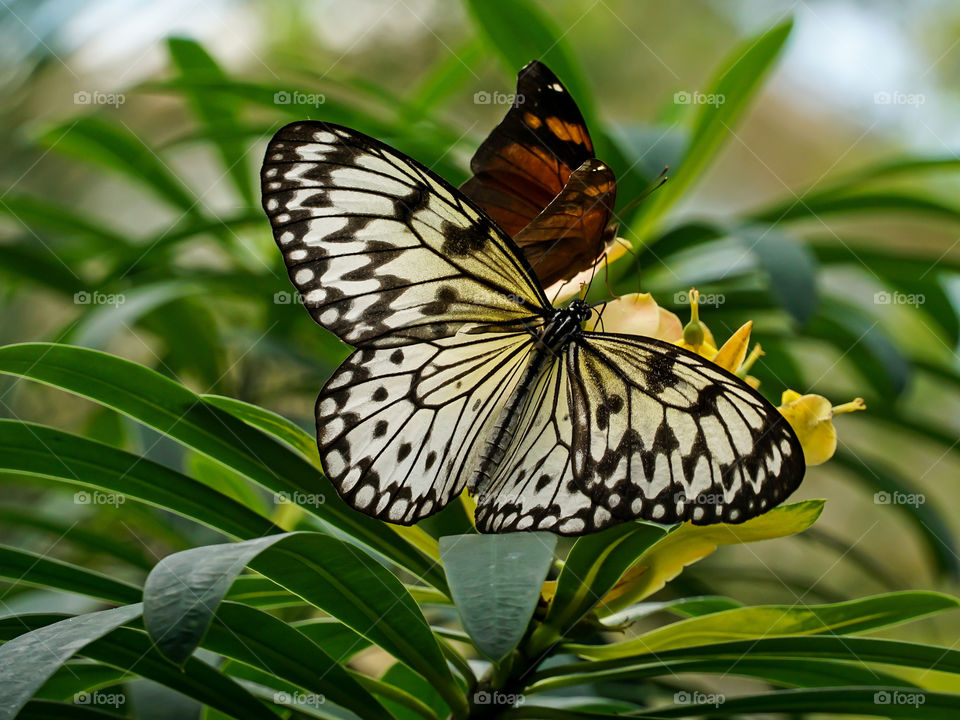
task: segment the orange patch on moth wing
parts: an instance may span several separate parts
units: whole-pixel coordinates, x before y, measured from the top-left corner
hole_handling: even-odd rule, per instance
[[[547,126],[552,133],[561,140],[574,142],[578,144],[588,145],[583,127],[579,125],[565,122],[556,117],[547,117],[546,122]]]
[[[528,112],[524,113],[523,117],[525,124],[533,129],[539,128],[542,124],[542,120],[534,114]]]

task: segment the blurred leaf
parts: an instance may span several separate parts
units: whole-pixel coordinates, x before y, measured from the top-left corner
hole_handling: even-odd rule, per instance
[[[466,5],[478,27],[501,57],[507,70],[512,75],[533,60],[539,60],[545,64],[557,75],[573,96],[590,128],[597,124],[593,121],[595,103],[584,72],[564,41],[564,33],[553,23],[552,19],[530,0],[515,0],[505,3],[494,0],[465,0]]]
[[[130,497],[167,509],[235,537],[257,537],[278,529],[268,520],[244,506],[190,478],[155,462],[96,442],[49,427],[10,420],[0,420],[0,469],[10,472],[56,479],[93,488],[93,492],[82,490],[77,493],[75,501],[82,504],[102,502],[115,504],[118,508]],[[98,499],[99,490],[105,497]]]
[[[948,595],[921,591],[902,591],[834,604],[810,606],[802,603],[737,608],[677,622],[619,643],[601,646],[571,645],[567,648],[584,658],[607,659],[748,638],[818,634],[852,634],[898,624],[960,606],[960,601]]]
[[[197,115],[205,125],[216,128],[213,139],[222,161],[225,173],[230,175],[234,185],[246,205],[253,206],[257,204],[253,191],[252,180],[247,154],[249,149],[240,139],[230,138],[228,133],[220,133],[220,129],[238,126],[240,121],[238,104],[223,95],[206,93],[193,90],[188,92],[188,97]],[[190,39],[173,37],[167,40],[168,48],[173,62],[182,78],[203,79],[209,82],[226,82],[228,78],[216,62],[200,44]]]
[[[841,446],[833,458],[833,463],[851,473],[874,494],[874,503],[888,505],[908,521],[922,541],[938,570],[956,577],[960,571],[960,563],[957,552],[957,542],[948,520],[939,510],[931,498],[927,498],[919,487],[881,461],[873,458],[866,462]],[[896,496],[919,499],[915,504],[890,501]]]
[[[715,104],[700,104],[686,153],[672,172],[669,182],[652,195],[649,202],[642,204],[632,228],[640,240],[639,245],[646,244],[652,230],[667,210],[700,178],[721,147],[732,137],[736,137],[734,128],[767,74],[778,58],[792,28],[792,21],[788,21],[756,36],[748,38],[729,54],[720,71],[703,92],[723,99]]]
[[[90,254],[105,252],[110,253],[125,249],[129,251],[133,247],[122,234],[110,230],[101,219],[88,219],[67,209],[61,205],[25,195],[5,195],[0,201],[0,211],[10,215],[32,231],[40,234],[49,232],[57,237],[67,239],[78,238],[85,242],[85,250]]]
[[[144,548],[135,546],[102,532],[88,530],[77,526],[77,522],[47,515],[38,508],[33,507],[22,509],[9,506],[0,508],[0,524],[10,528],[27,528],[48,533],[56,538],[65,538],[71,546],[82,549],[93,554],[104,554],[135,567],[147,570],[153,566],[153,560],[144,555]]]
[[[803,334],[832,344],[838,351],[844,362],[855,369],[865,380],[875,394],[888,398],[896,397],[906,388],[911,372],[908,361],[882,328],[861,309],[839,298],[824,296],[821,309],[809,320],[803,330]]]
[[[26,551],[0,545],[0,576],[11,580],[16,583],[23,583],[75,593],[116,603],[135,603],[141,601],[141,587],[64,562]]]
[[[86,289],[86,284],[79,272],[79,267],[75,270],[65,263],[53,248],[32,242],[17,242],[13,243],[0,243],[0,272],[16,280],[25,279],[42,286],[57,293],[69,296]]]
[[[541,588],[552,563],[558,537],[552,534],[531,532],[500,535],[459,535],[440,538],[440,552],[451,592],[465,629],[478,649],[493,660],[500,660],[518,644],[525,632],[539,600]]]
[[[69,123],[48,129],[38,137],[41,142],[51,148],[116,172],[146,188],[158,197],[187,214],[200,218],[202,214],[198,208],[198,199],[179,179],[159,156],[127,127],[120,128],[98,117],[86,116]]]
[[[861,190],[847,193],[819,192],[798,199],[792,198],[772,207],[763,209],[752,214],[751,221],[777,224],[793,220],[816,219],[826,215],[865,212],[906,212],[945,218],[949,220],[960,221],[960,206],[941,200],[930,194],[895,190],[879,191]]]
[[[812,255],[806,247],[787,234],[773,227],[746,226],[737,230],[737,237],[741,239],[749,251],[758,261],[759,266],[769,277],[769,285],[771,292],[788,312],[800,323],[805,323],[812,315],[817,305],[816,276],[817,268]]]
[[[432,66],[413,91],[409,105],[405,112],[405,116],[408,122],[415,122],[430,113],[436,112],[437,108],[443,101],[460,92],[472,81],[473,69],[484,57],[486,48],[476,37],[471,37],[447,56]]]

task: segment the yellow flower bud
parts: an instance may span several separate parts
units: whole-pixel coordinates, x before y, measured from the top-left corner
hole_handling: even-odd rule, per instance
[[[867,409],[862,399],[858,398],[848,403],[833,407],[825,397],[814,394],[801,395],[794,390],[785,390],[782,395],[779,411],[787,420],[795,432],[803,448],[806,465],[811,466],[822,464],[831,458],[836,451],[837,437],[832,421],[834,414]]]

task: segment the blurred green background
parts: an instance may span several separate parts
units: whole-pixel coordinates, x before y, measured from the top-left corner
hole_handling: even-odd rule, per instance
[[[619,0],[520,3],[423,1],[210,2],[12,2],[0,11],[0,137],[5,151],[0,192],[0,344],[49,339],[106,350],[152,367],[198,391],[224,394],[262,405],[311,428],[315,394],[348,349],[313,323],[297,302],[259,204],[257,172],[268,137],[287,121],[308,118],[350,125],[397,146],[455,183],[465,180],[470,155],[507,109],[495,93],[512,94],[518,67],[539,56],[563,79],[585,111],[599,156],[618,171],[621,232],[637,252],[613,268],[620,293],[643,289],[685,317],[678,294],[694,285],[725,300],[701,315],[721,342],[749,318],[766,353],[753,372],[774,402],[784,388],[821,393],[837,403],[862,395],[870,411],[840,417],[837,458],[812,470],[794,499],[828,498],[823,520],[797,538],[725,549],[683,575],[681,590],[726,593],[747,603],[832,601],[906,586],[956,591],[960,447],[960,382],[956,351],[960,326],[959,122],[960,6],[947,2],[725,2],[641,3]],[[147,508],[80,505],[63,485],[35,486],[0,478],[0,541],[95,567],[110,565],[83,533],[113,532],[146,567],[168,552],[212,539],[211,531]],[[2,377],[0,415],[69,428],[179,468],[199,462],[162,437],[57,391]],[[3,585],[0,612],[51,607],[86,610],[92,601],[36,591],[22,585]],[[911,626],[911,638],[951,644],[960,625],[939,618]],[[628,204],[669,164],[671,181],[635,208]]]

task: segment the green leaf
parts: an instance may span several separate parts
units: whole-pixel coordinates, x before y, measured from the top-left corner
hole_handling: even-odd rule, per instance
[[[454,709],[465,710],[463,697],[450,672],[437,643],[418,607],[397,578],[370,559],[364,562],[358,550],[337,539],[315,533],[291,533],[237,543],[198,548],[166,556],[148,576],[144,593],[146,626],[162,652],[176,662],[181,662],[194,651],[211,621],[213,611],[222,599],[235,578],[246,565],[331,615],[377,644],[430,680]]]
[[[298,455],[261,432],[208,403],[187,388],[143,366],[97,351],[53,344],[29,343],[0,347],[0,372],[29,378],[76,394],[112,408],[223,464],[276,493],[301,493],[324,496],[324,503],[304,506],[307,510],[363,542],[436,587],[445,589],[443,574],[433,562],[385,525],[350,508],[317,469]]]
[[[296,685],[309,693],[316,693],[356,713],[361,717],[381,717],[388,714],[385,707],[358,683],[350,673],[325,649],[283,621],[262,611],[239,604],[226,602],[220,605],[203,641],[204,648],[261,669]]]
[[[960,601],[948,595],[923,591],[903,591],[838,603],[812,606],[796,605],[774,605],[738,608],[677,622],[648,632],[624,642],[601,646],[571,645],[570,650],[587,658],[602,659],[621,657],[745,638],[818,634],[853,634],[901,623],[960,606]]]
[[[233,398],[216,395],[205,394],[201,398],[206,402],[227,412],[249,424],[281,440],[297,451],[319,469],[320,464],[316,438],[291,421],[266,409]]]
[[[0,678],[3,678],[4,691],[0,699],[0,720],[13,720],[23,706],[56,670],[87,645],[125,623],[141,615],[142,608],[138,603],[113,609],[70,618],[17,636],[0,646]]]
[[[229,129],[240,125],[239,105],[222,94],[208,93],[187,89],[188,98],[195,112],[204,124],[215,129],[213,139],[226,172],[231,178],[246,205],[251,206],[256,204],[247,154],[249,149],[241,139],[230,136]],[[167,45],[173,62],[182,77],[193,79],[203,79],[209,82],[227,82],[228,78],[216,62],[199,43],[188,38],[168,38]]]
[[[667,534],[666,528],[651,523],[632,522],[619,525],[602,532],[579,537],[566,558],[544,620],[533,633],[527,653],[532,656],[541,652],[559,640],[599,605],[625,572],[644,552]]]
[[[652,231],[667,210],[698,180],[726,142],[736,137],[734,128],[780,54],[792,28],[792,21],[788,21],[757,36],[748,38],[729,54],[719,73],[708,85],[704,94],[722,98],[722,102],[700,104],[686,153],[671,173],[670,180],[639,208],[633,228],[640,240],[641,245],[646,243]]]
[[[41,142],[51,148],[117,172],[136,183],[152,191],[156,196],[182,211],[198,218],[203,216],[197,207],[199,200],[173,173],[154,151],[130,130],[118,127],[99,117],[87,116],[65,124],[48,129],[39,138]]]
[[[940,199],[931,194],[896,190],[872,191],[860,190],[855,192],[836,193],[829,191],[791,199],[775,206],[758,211],[751,216],[751,220],[758,222],[779,223],[791,221],[815,219],[832,215],[871,212],[902,212],[942,218],[956,222],[960,220],[960,206]]]
[[[0,577],[6,578],[18,584],[22,583],[55,589],[60,591],[76,593],[116,603],[136,603],[140,601],[142,592],[140,587],[81,567],[16,548],[0,546]]]
[[[479,650],[495,661],[504,657],[517,645],[524,634],[536,608],[543,584],[553,560],[558,537],[548,533],[515,533],[500,535],[459,535],[440,538],[440,551],[449,586],[464,627]]]
[[[399,690],[405,695],[405,704],[395,701],[389,701],[385,703],[398,720],[418,720],[423,717],[431,718],[435,720],[449,716],[449,708],[438,693],[420,676],[413,672],[402,663],[396,663],[390,667],[381,679],[381,685],[386,684]],[[418,703],[420,707],[413,704]]]
[[[740,229],[737,234],[758,262],[760,268],[768,275],[770,291],[787,311],[800,323],[806,322],[814,313],[817,301],[816,282],[817,268],[811,252],[803,245],[786,233],[771,227],[746,226]]]
[[[26,638],[24,644],[33,647],[31,654],[39,654],[44,662],[55,662],[58,656],[65,653],[60,641],[70,644],[69,655],[79,654],[105,664],[121,668],[136,668],[137,674],[241,720],[277,720],[277,715],[241,686],[200,660],[192,658],[180,669],[160,654],[142,630],[125,627],[104,628],[105,622],[96,620],[105,613],[93,613],[64,619],[62,615],[20,615],[0,620],[0,637]],[[133,605],[138,611],[133,618],[125,619],[124,624],[135,625],[141,608]],[[45,644],[56,649],[53,655],[43,648]],[[7,646],[16,641],[11,641],[0,648],[0,659]]]
[[[909,687],[891,687],[877,686],[822,689],[785,690],[779,692],[730,698],[719,704],[683,704],[632,714],[637,718],[676,718],[708,715],[713,718],[728,717],[741,717],[745,714],[763,713],[818,714],[826,713],[861,716],[866,715],[878,715],[888,718],[907,718],[911,720],[921,717],[927,720],[953,720],[960,711],[960,696],[921,690]]]
[[[859,664],[870,663],[884,664],[893,668],[915,668],[926,670],[935,666],[939,672],[960,674],[960,651],[937,646],[882,639],[822,635],[814,636],[772,637],[697,646],[605,660],[590,660],[558,665],[540,670],[531,677],[530,692],[536,692],[588,682],[595,683],[619,679],[652,677],[671,672],[675,663],[680,666],[693,661],[718,661],[717,667],[745,658],[764,659],[772,665],[784,658],[820,660],[829,659]]]
[[[39,700],[29,702],[17,716],[18,720],[116,720],[116,713],[100,710],[92,707],[76,705],[72,703],[60,703]]]
[[[0,211],[4,212],[22,223],[32,231],[41,234],[50,233],[57,237],[66,239],[79,238],[84,242],[86,251],[95,250],[101,252],[114,253],[120,250],[132,251],[134,249],[125,236],[109,229],[101,219],[89,219],[73,212],[60,205],[47,202],[39,198],[22,195],[6,195],[0,201]]]
[[[80,548],[95,555],[101,553],[140,569],[147,570],[153,567],[154,562],[145,552],[145,548],[132,545],[120,539],[107,534],[78,527],[75,521],[68,522],[60,518],[47,515],[38,508],[31,508],[27,510],[11,507],[0,508],[0,525],[8,527],[21,527],[48,533],[55,538],[65,537],[73,547]]]
[[[21,474],[35,475],[105,491],[102,498],[84,489],[78,492],[74,501],[80,504],[104,503],[120,506],[130,497],[173,511],[236,537],[255,537],[278,530],[270,521],[244,506],[188,477],[157,463],[112,447],[48,427],[11,420],[0,420],[0,469]]]

